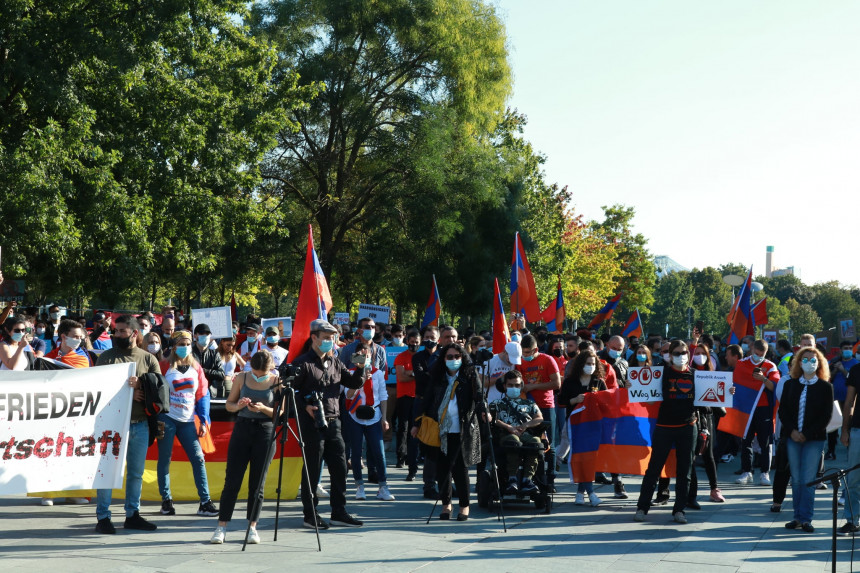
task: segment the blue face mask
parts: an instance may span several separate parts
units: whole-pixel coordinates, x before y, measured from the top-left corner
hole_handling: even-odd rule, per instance
[[[508,398],[512,399],[516,399],[520,397],[521,393],[521,389],[518,387],[507,387],[506,390],[506,394]]]
[[[620,356],[620,352],[616,350],[612,349],[608,349],[608,354],[612,359],[616,359]]]
[[[375,331],[375,329],[363,329],[362,332],[362,337],[366,340],[368,341],[372,339],[374,335]]]
[[[23,338],[24,334],[25,333],[15,332],[17,333],[12,333],[11,337],[14,342],[18,342]]]
[[[445,363],[448,370],[454,372],[459,370],[462,364],[462,359],[456,359],[454,360],[446,360]]]
[[[204,346],[208,345],[210,341],[210,336],[208,335],[198,335],[197,340],[199,345]]]
[[[847,349],[842,351],[842,355],[843,359],[848,360],[850,360],[853,356],[853,351],[851,350],[847,350]]]
[[[178,358],[183,359],[187,358],[191,353],[191,346],[176,346],[174,350]]]
[[[749,346],[747,343],[743,343],[742,342],[741,347],[745,355],[747,355],[749,352]]]
[[[259,383],[264,383],[269,379],[269,375],[267,374],[266,374],[262,376],[255,376],[255,380]]]
[[[518,333],[511,335],[511,340],[514,342],[521,342],[521,335]]]
[[[535,355],[527,356],[523,355],[522,358],[522,360],[529,362],[533,361],[535,359],[536,355],[535,353]]]
[[[320,346],[320,351],[324,353],[330,352],[334,347],[334,341],[330,339],[326,339],[321,341]]]
[[[272,344],[276,344],[278,341],[278,336],[273,336],[275,335],[271,336],[267,336],[266,339],[267,343]]]

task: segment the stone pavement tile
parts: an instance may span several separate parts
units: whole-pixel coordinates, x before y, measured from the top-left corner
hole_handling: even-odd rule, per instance
[[[657,563],[629,561],[619,561],[613,565],[611,569],[613,573],[634,573],[638,572],[659,573],[689,573],[694,570],[697,573],[737,573],[738,568],[730,565],[710,564],[695,564],[680,562],[661,561]]]

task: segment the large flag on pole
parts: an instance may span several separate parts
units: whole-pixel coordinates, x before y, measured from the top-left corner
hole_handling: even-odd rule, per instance
[[[515,243],[513,252],[510,282],[510,304],[511,312],[523,314],[528,322],[537,322],[542,318],[534,280],[519,233],[515,234]]]
[[[557,289],[557,296],[541,314],[541,318],[546,325],[549,333],[558,333],[562,331],[566,314],[561,283],[559,277]]]
[[[643,331],[641,317],[637,308],[627,321],[627,322],[621,335],[624,339],[633,336],[640,338],[644,335]]]
[[[329,289],[314,248],[312,229],[311,225],[308,225],[308,238],[305,264],[296,313],[296,319],[293,324],[293,330],[288,357],[290,361],[296,358],[301,354],[302,349],[310,334],[310,322],[319,319],[327,319],[327,314],[333,305]]]
[[[425,310],[421,326],[422,329],[429,325],[437,326],[438,328],[441,314],[441,303],[434,273],[432,288]]]
[[[728,317],[728,322],[730,325],[729,344],[738,344],[744,336],[755,334],[751,304],[752,282],[752,268],[751,266],[748,275],[739,292]]]
[[[587,328],[592,329],[599,327],[604,322],[611,318],[621,298],[621,293],[617,293],[613,298],[609,300],[606,304],[591,321]]]
[[[754,324],[754,326],[760,326],[768,324],[767,297],[765,297],[752,306],[752,313]]]
[[[493,339],[493,353],[497,354],[503,351],[505,344],[510,341],[510,332],[507,324],[499,286],[498,279],[495,279],[493,301],[492,327]]]

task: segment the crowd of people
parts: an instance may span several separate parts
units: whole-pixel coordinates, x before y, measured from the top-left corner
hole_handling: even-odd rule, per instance
[[[378,485],[376,499],[392,502],[385,442],[392,439],[396,468],[406,468],[406,482],[420,481],[425,498],[441,502],[440,520],[453,519],[453,499],[458,501],[457,521],[470,519],[472,468],[486,466],[488,433],[499,447],[505,479],[496,495],[531,495],[540,488],[555,493],[556,475],[568,458],[570,447],[565,423],[588,394],[629,387],[630,367],[663,366],[663,397],[653,431],[651,456],[637,497],[635,521],[645,521],[652,505],[670,501],[669,480],[659,477],[672,449],[676,457],[673,520],[687,524],[687,511],[701,509],[694,460],[700,455],[708,480],[710,503],[726,503],[717,478],[717,464],[740,458],[737,485],[752,484],[759,469],[758,484],[773,488],[771,511],[780,511],[791,483],[793,516],[786,528],[812,532],[814,489],[806,484],[822,471],[824,459],[834,457],[839,431],[828,431],[835,398],[842,405],[841,443],[848,448],[849,465],[860,463],[860,418],[852,415],[860,381],[860,354],[853,341],[845,341],[832,361],[811,334],[802,336],[797,347],[782,339],[773,345],[750,336],[733,345],[695,329],[690,339],[599,337],[587,329],[565,334],[549,333],[543,325],[529,329],[521,317],[512,322],[510,340],[494,355],[491,333],[432,326],[422,328],[376,324],[372,317],[338,327],[322,319],[310,324],[310,337],[298,356],[288,356],[289,340],[276,328],[261,329],[257,316],[233,324],[233,336],[215,340],[207,324],[192,324],[177,308],[165,307],[159,317],[150,312],[116,315],[98,311],[90,317],[63,315],[62,308],[20,309],[10,305],[1,313],[0,370],[38,369],[56,364],[77,368],[133,362],[137,372],[127,382],[135,388],[128,439],[124,528],[155,531],[156,525],[139,514],[146,448],[158,440],[158,488],[162,498],[161,515],[175,515],[169,471],[175,437],[188,456],[199,500],[198,515],[219,518],[211,543],[223,543],[246,471],[251,484],[261,483],[275,454],[271,437],[280,380],[289,365],[295,372],[293,384],[308,467],[302,478],[301,497],[305,527],[327,529],[331,526],[360,527],[363,521],[347,511],[348,475],[352,474],[354,500],[366,500],[368,482]],[[693,403],[696,370],[725,370],[762,389],[742,440],[719,430],[725,409],[697,407]],[[235,415],[219,509],[210,497],[204,450],[213,398]],[[50,505],[61,494],[80,504],[95,496],[98,533],[112,534],[111,490],[88,492],[39,492],[43,504]],[[594,483],[611,485],[615,499],[629,497],[621,475],[598,472],[593,480],[577,483],[575,505],[601,505]],[[842,535],[860,531],[860,475],[850,474],[844,497],[846,523],[838,531]],[[262,491],[248,493],[249,543],[260,543],[257,529]],[[332,511],[328,520],[319,514],[319,499],[327,497]],[[386,352],[398,352],[391,373]],[[535,483],[539,462],[544,468],[541,484]],[[324,470],[329,474],[329,490],[321,485]]]

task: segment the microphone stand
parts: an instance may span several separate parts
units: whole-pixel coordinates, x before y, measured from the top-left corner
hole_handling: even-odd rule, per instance
[[[833,573],[836,573],[836,562],[837,558],[836,545],[837,516],[838,514],[838,493],[840,480],[849,473],[860,468],[860,463],[850,468],[844,469],[833,470],[806,484],[806,487],[814,487],[823,482],[830,482],[833,491],[832,502],[832,529],[831,552],[831,569]]]

